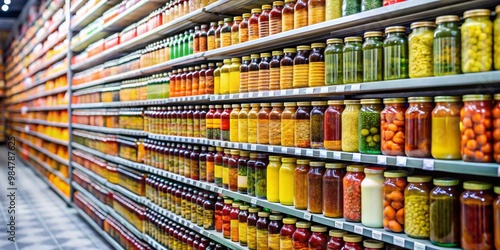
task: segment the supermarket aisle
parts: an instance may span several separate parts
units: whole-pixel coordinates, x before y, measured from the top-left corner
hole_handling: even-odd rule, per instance
[[[41,180],[33,171],[19,161],[16,161],[16,185],[17,189],[16,196],[16,243],[7,240],[8,236],[5,230],[8,216],[10,216],[7,212],[9,200],[7,196],[7,151],[4,145],[0,149],[0,218],[1,231],[0,236],[0,249],[5,250],[54,250],[58,249],[69,250],[85,249],[86,250],[102,250],[111,249],[107,243],[86,224],[73,208],[69,208],[49,187],[46,183]]]

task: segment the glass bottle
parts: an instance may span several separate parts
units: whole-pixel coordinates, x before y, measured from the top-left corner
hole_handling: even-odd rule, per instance
[[[249,41],[254,40],[259,38],[259,18],[262,11],[260,8],[255,8],[251,10],[252,15],[249,19],[248,23],[249,29]]]
[[[383,215],[384,217],[383,226],[385,230],[394,232],[399,233],[403,232],[404,228],[404,191],[407,185],[406,177],[408,174],[408,172],[403,170],[392,170],[384,172],[385,180],[383,186],[384,197],[383,201],[384,205]]]
[[[343,204],[343,216],[346,221],[353,222],[361,222],[361,212],[362,214],[361,205],[361,183],[365,177],[364,166],[358,165],[351,165],[347,167],[347,172],[343,179],[343,195],[344,199]]]
[[[488,9],[477,9],[464,12],[464,16],[465,21],[461,27],[461,33],[462,73],[472,73],[489,71],[492,69],[493,57],[492,59],[493,51],[492,52],[493,45],[493,24],[490,19],[491,15],[491,11]]]
[[[404,150],[405,134],[405,117],[406,107],[405,98],[384,98],[383,101],[385,105],[384,109],[381,113],[381,125],[382,143],[382,154],[386,155],[397,156],[404,156],[405,154]]]
[[[274,1],[273,4],[273,8],[269,14],[269,35],[271,35],[281,33],[282,29],[282,10],[284,5],[283,1]]]
[[[292,237],[293,233],[297,230],[295,225],[298,219],[294,218],[284,218],[283,221],[283,226],[281,227],[280,234],[280,250],[293,250],[293,246]]]
[[[325,162],[310,162],[310,169],[308,173],[308,181],[307,179],[308,185],[308,212],[318,214],[322,213],[323,205],[322,193],[323,187],[323,183],[322,179],[325,172]]]
[[[203,224],[203,228],[206,230],[214,230],[215,228],[215,206],[213,202],[215,200],[215,196],[214,195],[210,195],[208,199],[206,199],[203,203],[203,220],[202,218]]]
[[[437,27],[434,31],[433,38],[433,70],[434,76],[440,76],[457,74],[461,74],[461,35],[459,22],[460,18],[455,15],[437,16],[436,21]]]
[[[294,29],[304,27],[308,25],[308,1],[306,0],[297,0],[296,4],[294,6]]]
[[[308,201],[308,173],[310,169],[309,160],[299,159],[298,158],[297,163],[294,172],[294,205],[296,209],[305,210],[307,209]]]
[[[269,163],[269,159],[267,154],[258,154],[257,159],[255,163],[255,196],[258,198],[266,199],[267,197],[267,167]]]
[[[216,110],[213,117],[213,138],[210,139],[213,139],[220,140],[221,136],[221,125],[222,120],[221,118],[223,111],[224,113],[223,105],[215,105]],[[229,110],[228,114],[228,116],[230,112]]]
[[[216,147],[216,150],[217,152],[214,158],[214,163],[215,167],[214,172],[214,182],[217,186],[221,187],[222,186],[223,172],[223,165],[224,149],[221,147]]]
[[[241,22],[239,26],[239,43],[241,43],[249,41],[249,19],[251,16],[251,14],[249,13],[245,13],[241,16],[243,16],[243,20]]]
[[[343,48],[343,84],[359,83],[363,81],[363,56],[362,37],[347,37],[344,39],[345,45]]]
[[[224,63],[220,70],[220,77],[219,94],[223,95],[225,94],[229,94],[230,92],[230,80],[231,82],[230,75],[231,59],[224,59],[223,62]],[[217,85],[215,88],[217,89]]]
[[[205,73],[205,82],[206,86],[205,91],[206,94],[215,94],[215,70],[216,70],[215,65],[214,63],[208,63],[208,68]],[[219,73],[219,82],[220,80],[220,71]],[[219,64],[216,65],[219,67]]]
[[[256,153],[250,153],[250,158],[247,162],[247,193],[251,196],[255,196],[255,171],[256,173],[255,165],[257,161],[258,154]]]
[[[309,0],[308,3],[308,25],[311,25],[323,22],[326,20],[326,0]]]
[[[215,45],[215,31],[217,30],[218,26],[217,27],[217,22],[211,22],[210,25],[210,27],[207,33],[207,51],[208,51],[212,50],[216,48]]]
[[[342,133],[341,129],[342,119],[342,113],[344,109],[344,100],[329,100],[328,103],[329,107],[325,110],[324,115],[324,126],[323,124],[324,130],[324,148],[330,150],[335,150],[339,151],[342,150],[341,144]]]
[[[408,36],[409,56],[409,77],[411,78],[426,77],[433,76],[433,60],[432,56],[433,52],[433,48],[434,30],[436,26],[434,22],[415,22],[411,24],[412,33]]]
[[[324,120],[325,112],[327,108],[327,101],[314,101],[311,103],[313,107],[310,114],[310,134],[311,148],[320,149],[324,148]]]
[[[459,180],[450,178],[437,178],[433,180],[435,187],[431,190],[430,199],[430,209],[429,213],[430,219],[430,241],[436,245],[446,247],[453,247],[458,245],[460,241],[460,225],[457,219],[459,217],[460,209],[460,204],[459,191],[457,187],[459,184]]]
[[[221,195],[217,196],[216,202],[214,206],[215,216],[215,230],[220,233],[221,231],[222,233],[222,210],[224,207],[224,199]]]
[[[339,38],[332,38],[327,40],[328,45],[325,50],[324,55],[325,53],[325,85],[332,85],[343,84],[343,48],[344,50],[343,40]]]
[[[269,216],[270,220],[268,227],[268,249],[271,250],[280,250],[280,231],[283,225],[282,221],[283,217],[284,216],[280,215],[273,214]]]
[[[341,250],[344,246],[345,243],[343,239],[344,236],[347,235],[347,232],[342,230],[335,230],[333,229],[329,231],[330,240],[329,241],[327,244],[327,250]]]
[[[260,208],[254,207],[250,207],[249,209],[249,213],[247,221],[247,236],[248,248],[251,250],[257,250],[257,245],[258,247],[257,240],[257,231],[256,224],[257,226],[258,213],[260,210]]]
[[[245,104],[241,104],[241,110],[238,114],[238,142],[245,143],[248,141],[248,114],[250,110],[250,104],[244,103]]]
[[[246,56],[242,57],[242,62],[239,69],[240,74],[239,79],[240,79],[239,86],[239,93],[243,93],[248,92],[249,66],[251,60],[250,56]]]
[[[232,104],[232,110],[230,114],[230,124],[229,128],[230,133],[229,140],[232,142],[238,142],[238,140],[239,126],[238,128],[239,122],[238,118],[240,111],[241,113],[241,109],[239,104]]]
[[[463,128],[461,128],[461,144],[462,158],[464,161],[479,162],[492,162],[492,137],[491,133],[487,133],[492,129],[492,119],[491,115],[492,111],[491,102],[491,95],[464,95],[463,98],[464,105],[460,113],[461,115],[461,124]]]
[[[493,205],[493,213],[494,226],[493,224],[494,232],[494,240],[496,249],[500,249],[500,186],[495,186],[494,189],[495,194],[497,194],[497,197]],[[498,11],[498,6],[497,8],[497,13],[499,13],[500,11]]]
[[[193,53],[197,53],[200,52],[200,44],[199,46],[200,39],[201,30],[200,32],[200,26],[195,26],[194,30],[195,30],[193,42]]]
[[[279,175],[278,179],[279,185],[278,187],[279,191],[279,201],[282,205],[291,206],[294,204],[294,186],[295,182],[294,177],[294,173],[296,166],[296,158],[289,158],[283,157],[281,159],[282,163],[279,169]]]
[[[293,88],[293,82],[294,76],[293,72],[294,68],[294,59],[296,55],[296,49],[294,48],[286,48],[282,51],[284,52],[284,56],[283,57],[280,61],[280,89],[289,89]]]
[[[267,167],[266,180],[267,178],[266,196],[268,201],[271,202],[279,202],[279,185],[280,181],[279,179],[279,175],[281,164],[281,157],[279,156],[270,156],[269,159],[269,163]]]
[[[241,59],[239,58],[231,58],[231,64],[229,67],[229,84],[228,89],[229,87],[229,93],[237,93],[239,92],[240,84],[240,71]]]
[[[297,105],[298,106],[297,110],[293,116],[295,122],[294,129],[294,146],[301,148],[309,148],[311,145],[310,136],[311,130],[310,132],[310,127],[311,121],[310,123],[311,115],[310,117],[311,107],[311,102],[298,102]]]
[[[234,19],[233,25],[231,27],[231,44],[233,45],[238,44],[240,43],[239,39],[240,35],[239,32],[239,28],[240,24],[243,19],[243,17],[239,16],[235,16]]]
[[[248,80],[247,91],[245,92],[254,92],[258,91],[259,83],[259,71],[260,55],[258,54],[251,54],[251,61],[248,67]]]
[[[248,112],[248,143],[257,143],[258,127],[258,114],[260,106],[260,104],[258,103],[252,103],[251,105],[252,109]]]
[[[269,144],[272,145],[281,145],[281,116],[283,107],[283,103],[271,103],[272,109],[270,113],[269,114]]]
[[[294,29],[294,11],[296,0],[285,0],[285,4],[282,11],[282,31],[288,31]]]
[[[430,97],[408,97],[409,106],[405,114],[405,152],[407,156],[411,157],[426,158],[431,156],[431,139],[432,119],[431,115],[433,107],[432,98]]]
[[[384,41],[384,80],[388,80],[401,79],[408,78],[408,63],[409,59],[408,52],[408,40],[406,36],[406,28],[403,26],[393,26],[385,29],[386,37]]]
[[[238,203],[233,203],[232,206],[232,208],[230,212],[230,237],[232,242],[239,242],[239,221],[238,216],[240,212],[240,204]]]
[[[309,249],[326,249],[329,238],[327,232],[327,226],[315,225],[311,227],[312,234],[308,242]]]
[[[219,20],[217,29],[215,31],[215,49],[220,48],[221,46],[221,32],[224,25],[224,21],[220,21]]]
[[[326,45],[325,43],[313,43],[311,46],[312,50],[309,56],[309,77],[308,81],[309,87],[325,86],[325,60],[324,53]],[[316,1],[318,0],[309,0],[309,2]]]
[[[257,250],[263,250],[268,249],[268,237],[269,231],[268,233],[269,222],[269,218],[270,214],[267,212],[258,212],[258,219],[256,224],[257,234]]]
[[[222,182],[222,187],[226,189],[228,189],[229,181],[229,160],[231,157],[231,149],[224,149],[223,163]]]
[[[460,140],[460,130],[459,126],[460,122],[460,110],[462,105],[458,96],[436,96],[434,100],[436,105],[432,113],[432,124],[431,149],[432,157],[438,159],[461,159],[460,146],[461,148]]]
[[[376,31],[372,31],[370,32],[365,32],[364,35],[365,41],[362,46],[363,54],[363,82],[382,81],[383,79],[383,33]],[[373,0],[366,0],[369,1]]]
[[[216,64],[217,68],[213,71],[213,80],[214,78],[213,85],[213,90],[214,88],[213,94],[217,94],[216,95],[220,94],[221,78],[221,68],[222,68],[224,64],[221,62],[217,62]]]
[[[365,174],[366,176],[361,183],[361,211],[362,209],[361,216],[362,214],[361,220],[362,224],[369,227],[382,228],[383,224],[383,211],[384,207],[383,200],[384,196],[383,191],[383,184],[384,180],[383,173],[385,169],[380,167],[369,167],[364,169]]]
[[[294,248],[292,249],[297,250],[305,250],[309,249],[308,244],[309,238],[311,237],[312,233],[310,227],[311,229],[311,222],[300,221],[296,223],[296,225],[297,229],[295,231],[292,236],[292,240]]]
[[[280,61],[282,60],[283,56],[283,52],[281,51],[273,51],[272,54],[272,58],[269,64],[269,90],[279,90],[280,88],[280,76],[281,78],[280,71]]]
[[[361,1],[359,0],[343,0],[342,3],[342,16],[347,16],[361,12]]]
[[[262,5],[262,11],[259,17],[258,22],[258,37],[261,38],[269,36],[269,24],[270,14],[272,7],[273,6],[269,5],[265,4],[267,5]]]
[[[324,216],[334,218],[341,218],[343,215],[343,182],[345,167],[342,163],[326,163],[326,170],[322,178],[322,194],[323,206],[322,211]]]
[[[240,155],[240,150],[231,150],[231,156],[228,160],[229,171],[228,172],[228,186],[229,190],[233,191],[237,191],[238,189],[238,163]]]
[[[215,179],[215,156],[216,148],[214,147],[209,146],[208,148],[206,164],[207,166],[206,175],[206,179],[208,183],[214,183]]]
[[[271,60],[271,53],[261,53],[260,55],[261,59],[259,65],[259,72],[258,87],[257,91],[268,91],[269,89],[270,68],[269,64]]]
[[[240,207],[240,211],[238,215],[238,224],[239,242],[241,246],[247,246],[248,242],[247,238],[248,226],[248,222],[247,222],[249,214],[248,212],[249,206],[247,205],[241,205]]]
[[[198,52],[206,52],[208,48],[207,49],[208,43],[208,25],[204,24],[201,25],[201,26],[199,38],[199,48]]]
[[[295,123],[294,118],[296,110],[296,103],[294,102],[285,102],[284,104],[285,108],[282,113],[281,118],[281,146],[294,146],[295,140],[294,134],[295,132]]]
[[[309,56],[311,49],[311,47],[307,45],[297,46],[297,54],[293,60],[293,88],[300,88],[309,86]]]
[[[342,134],[342,151],[351,152],[358,152],[359,148],[358,125],[359,121],[359,117],[361,106],[359,100],[344,100],[345,108],[342,114],[342,130],[341,128]]]
[[[381,154],[380,143],[381,140],[380,135],[380,113],[382,110],[381,99],[362,99],[361,102],[362,105],[359,114],[359,121],[358,125],[359,131],[359,152],[363,153],[372,154]]]
[[[231,221],[230,217],[230,213],[232,209],[233,200],[229,199],[225,199],[224,202],[224,206],[222,209],[222,233],[224,238],[229,239],[230,239],[231,234],[230,229],[230,221]]]
[[[415,238],[428,238],[430,233],[429,201],[429,196],[432,186],[431,181],[433,177],[427,176],[411,176],[407,178],[409,183],[407,186],[404,193],[404,232],[409,236]]]

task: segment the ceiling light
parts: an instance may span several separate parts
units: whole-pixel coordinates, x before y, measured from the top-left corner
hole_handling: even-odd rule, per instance
[[[5,4],[3,5],[2,5],[1,9],[5,12],[9,10],[9,6]]]
[[[8,5],[11,4],[11,0],[4,0],[4,4]]]

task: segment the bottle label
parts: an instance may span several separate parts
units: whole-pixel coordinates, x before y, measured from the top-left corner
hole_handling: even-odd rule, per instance
[[[270,20],[270,27],[269,34],[271,35],[279,33],[282,31],[282,19],[280,18],[274,18]]]
[[[215,36],[211,35],[212,36],[208,36],[207,41],[207,50],[211,50],[215,49]]]
[[[225,47],[230,46],[232,42],[231,39],[231,33],[229,32],[227,33],[221,33],[221,47]]]
[[[213,128],[216,129],[221,129],[221,119],[213,119]]]
[[[200,37],[199,40],[199,52],[203,52],[207,51],[207,37]]]
[[[223,166],[221,165],[215,164],[215,178],[222,178],[223,176]]]
[[[295,10],[294,15],[294,29],[295,29],[307,26],[308,24],[308,12],[307,8],[303,8]]]
[[[240,176],[239,174],[238,179],[238,188],[247,188],[247,176]]]
[[[245,42],[249,40],[249,29],[247,28],[240,28],[239,33],[239,43],[241,43]]]
[[[239,241],[239,221],[236,219],[230,221],[231,239],[232,241],[237,242]]]
[[[283,89],[289,89],[293,88],[293,66],[281,66],[280,69],[280,88]]]
[[[310,87],[323,86],[325,85],[325,62],[309,62],[309,85]]]
[[[232,45],[240,43],[239,42],[239,32],[237,31],[232,31],[231,34],[231,43]]]
[[[254,40],[259,38],[259,25],[257,24],[252,24],[251,26],[250,24],[249,31],[249,40]]]
[[[269,21],[259,21],[259,26],[258,24],[259,30],[259,38],[261,38],[269,36]]]

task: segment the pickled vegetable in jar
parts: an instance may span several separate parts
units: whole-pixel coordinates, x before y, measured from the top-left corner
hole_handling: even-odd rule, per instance
[[[361,10],[361,1],[359,0],[343,0],[342,3],[342,16],[346,16],[359,13]]]
[[[270,71],[269,78],[269,90],[279,90],[280,88],[280,61],[282,60],[283,56],[283,52],[281,51],[273,51],[272,54],[272,58],[269,64]]]
[[[296,225],[297,219],[295,218],[284,218],[283,221],[283,226],[281,227],[280,234],[280,250],[294,250],[293,245],[292,236],[296,229],[295,223]]]
[[[459,22],[460,18],[455,15],[448,15],[446,16],[440,16],[436,18],[437,27],[434,32],[433,53],[433,62],[434,76],[439,76],[459,74],[461,73],[461,34]]]
[[[462,73],[472,73],[490,71],[493,65],[492,51],[493,45],[493,24],[490,19],[491,11],[487,9],[477,9],[464,12],[464,17],[465,21],[461,27],[461,33]]]
[[[382,154],[386,155],[397,156],[404,156],[405,154],[404,148],[405,136],[405,118],[406,106],[404,98],[385,98],[383,101],[385,105],[384,109],[381,113],[381,123],[382,145]]]
[[[460,114],[461,106],[460,97],[456,96],[436,96],[434,99],[436,106],[432,112],[432,121],[431,150],[432,157],[438,159],[461,159],[461,154],[460,152],[461,146],[460,137],[461,139],[460,128]]]
[[[326,11],[326,1],[324,0],[308,0],[308,25],[311,25],[323,22],[327,19],[325,19]]]
[[[248,114],[250,110],[250,104],[241,104],[241,110],[238,114],[238,142],[246,143],[248,140],[248,124],[249,126],[248,119]]]
[[[343,215],[343,182],[345,166],[340,163],[326,163],[326,171],[322,178],[322,193],[323,207],[322,211],[324,216],[334,218],[341,218]]]
[[[230,114],[230,138],[229,138],[231,142],[238,142],[239,124],[238,116],[241,111],[240,106],[239,104],[232,104],[232,110]]]
[[[342,113],[344,109],[344,100],[331,100],[327,102],[329,106],[324,113],[324,148],[330,150],[335,150],[339,151],[342,150],[342,132],[341,128],[342,120]]]
[[[293,72],[294,68],[293,64],[295,56],[296,56],[296,49],[294,48],[286,48],[282,51],[284,52],[284,56],[283,57],[280,61],[280,89],[289,89],[293,88],[293,82],[294,76]]]
[[[327,230],[327,226],[315,225],[311,227],[311,229],[312,233],[310,238],[309,239],[308,243],[309,249],[326,249],[329,237],[328,238]]]
[[[290,206],[294,204],[294,183],[295,185],[294,173],[296,166],[296,158],[281,158],[282,163],[279,169],[279,175],[278,179],[279,183],[278,190],[279,188],[279,202],[283,205]]]
[[[269,115],[272,109],[271,104],[269,103],[262,103],[260,104],[261,108],[258,114],[257,115],[258,122],[257,123],[257,143],[262,144],[268,144],[269,142]]]
[[[409,183],[407,186],[404,193],[404,232],[409,236],[413,238],[428,238],[430,234],[430,228],[429,205],[430,201],[429,196],[432,186],[431,181],[433,177],[427,176],[411,176],[407,178]]]
[[[311,237],[312,233],[310,229],[311,228],[311,224],[312,223],[308,222],[301,221],[296,223],[296,229],[292,236],[293,248],[295,250],[309,250],[308,245],[309,238]]]
[[[294,9],[296,1],[297,0],[285,0],[285,4],[282,11],[282,32],[294,29]]]
[[[269,159],[267,154],[258,154],[257,159],[255,163],[255,196],[258,198],[266,199],[267,197],[267,166],[269,163]]]
[[[256,224],[257,234],[257,250],[263,250],[268,249],[268,237],[269,233],[268,230],[269,222],[269,218],[270,214],[267,212],[258,212],[258,219]]]
[[[343,206],[343,216],[346,221],[355,222],[361,222],[361,183],[365,177],[364,166],[358,165],[351,165],[347,167],[347,172],[343,179],[343,199],[344,197]]]
[[[297,1],[294,7],[294,29],[304,27],[308,25],[308,1],[306,0],[297,0]]]
[[[494,191],[497,195],[497,197],[493,205],[493,213],[494,226],[493,224],[494,232],[494,240],[496,249],[500,249],[500,186],[494,186]],[[500,12],[500,11],[497,11],[497,13]]]
[[[245,92],[254,92],[258,91],[259,83],[259,71],[260,55],[258,54],[251,54],[251,61],[248,67],[248,81],[247,88]]]
[[[271,103],[272,109],[270,113],[269,114],[269,144],[272,145],[281,145],[281,116],[283,107],[283,103]]]
[[[384,41],[384,80],[388,80],[401,79],[408,78],[408,40],[406,36],[406,28],[403,26],[393,26],[385,29],[386,37]]]
[[[406,175],[407,177],[408,172],[403,170],[392,170],[384,172],[385,180],[383,184],[383,202],[384,206],[383,215],[383,225],[384,229],[388,231],[400,233],[404,231],[404,192],[407,185]]]
[[[344,246],[342,249],[343,250],[361,250],[363,249],[362,246],[363,237],[360,235],[350,234],[348,234],[343,236]]]
[[[223,237],[229,239],[231,235],[230,228],[230,221],[231,221],[230,217],[230,213],[232,209],[233,200],[229,199],[225,199],[224,202],[224,206],[222,209],[222,231]]]
[[[415,22],[411,24],[412,33],[408,36],[409,46],[409,77],[411,78],[426,77],[433,76],[433,48],[434,30],[436,26],[433,22]]]
[[[240,204],[238,203],[233,203],[232,206],[232,208],[230,212],[230,235],[231,241],[235,242],[239,242],[239,222],[238,217],[240,210]]]
[[[361,223],[366,226],[370,227],[379,228],[383,227],[383,211],[384,207],[383,200],[384,196],[383,191],[383,186],[384,180],[383,173],[386,168],[376,167],[370,167],[363,169],[366,176],[361,183],[361,216]]]
[[[258,213],[260,210],[260,208],[252,207],[248,208],[249,213],[247,219],[247,236],[248,248],[252,250],[257,250],[257,231],[256,224],[257,226]]]
[[[248,92],[249,66],[251,60],[250,56],[246,56],[242,57],[242,63],[240,66],[239,71],[240,69],[240,73],[239,80],[240,78],[239,87],[239,92],[242,93]]]
[[[261,56],[261,60],[259,64],[259,74],[258,87],[258,91],[268,91],[269,89],[270,68],[269,64],[271,60],[271,53],[261,53],[260,56]]]
[[[493,236],[493,228],[494,224],[493,219],[493,207],[494,197],[490,192],[492,185],[488,183],[473,181],[468,181],[463,184],[464,191],[461,195],[460,199],[461,213],[460,219],[461,227],[461,247],[464,249],[494,249]]]
[[[344,39],[345,45],[343,48],[343,84],[359,83],[363,81],[363,61],[362,38],[360,37],[347,37]]]
[[[329,234],[330,238],[327,244],[327,250],[340,250],[344,247],[345,241],[344,243],[343,238],[346,234],[347,236],[347,232],[342,230],[335,230],[333,229],[329,231]]]
[[[294,117],[296,110],[296,103],[294,102],[285,102],[284,104],[285,108],[282,113],[281,116],[281,146],[294,146],[295,140],[294,134],[295,132],[295,124]]]
[[[216,147],[216,151],[217,151],[216,155],[214,157],[214,163],[215,167],[214,172],[214,182],[218,187],[222,186],[223,178],[223,165],[224,149],[221,147]]]
[[[229,70],[229,93],[238,93],[240,88],[240,73],[241,59],[239,58],[231,58],[231,64]]]
[[[240,152],[240,150],[230,150],[231,156],[228,160],[228,186],[229,190],[233,191],[237,191],[238,189],[238,164]]]
[[[239,38],[240,36],[239,31],[240,23],[242,22],[243,18],[242,16],[236,16],[235,15],[233,24],[231,27],[231,45],[239,44],[240,43]]]
[[[430,199],[430,241],[436,245],[446,247],[453,247],[458,245],[460,241],[460,225],[458,221],[460,210],[460,204],[459,193],[457,187],[459,183],[459,180],[450,178],[437,178],[433,180],[435,187],[431,190]]]
[[[252,109],[248,112],[248,143],[257,143],[257,139],[258,115],[260,104],[258,103],[252,103],[251,105]]]
[[[491,162],[493,154],[492,146],[492,118],[491,95],[464,95],[463,98],[464,105],[460,113],[461,115],[461,124],[462,128],[461,131],[461,144],[462,158],[464,161],[479,162]]]
[[[293,88],[300,88],[309,86],[309,58],[311,47],[307,45],[297,46],[297,54],[293,60]]]
[[[294,171],[294,205],[296,209],[304,210],[307,209],[308,203],[308,173],[310,169],[309,162],[311,161],[302,159],[298,159],[297,164]]]
[[[252,15],[249,19],[248,23],[249,29],[248,27],[249,41],[254,40],[259,38],[259,18],[262,11],[260,8],[255,8],[251,10]]]
[[[260,16],[259,17],[258,25],[259,33],[259,38],[263,38],[269,36],[269,25],[270,14],[272,7],[273,6],[269,5],[265,4],[267,5],[262,5],[262,12]]]
[[[239,26],[239,43],[241,43],[249,41],[249,20],[252,15],[253,14],[247,13],[245,13],[242,15],[243,19]]]
[[[494,142],[493,140],[494,152],[494,160],[498,163],[500,163],[500,94],[495,94],[494,96],[495,104],[492,111],[493,113],[493,127],[492,129]]]
[[[341,122],[342,139],[341,140],[342,147],[342,151],[351,152],[358,152],[359,148],[358,126],[359,122],[359,117],[361,106],[359,100],[344,100],[345,108],[342,113]]]
[[[257,160],[258,154],[256,153],[250,153],[250,158],[247,162],[247,193],[252,196],[255,196],[255,165]]]
[[[247,151],[240,151],[240,156],[238,160],[237,179],[237,189],[239,193],[247,193],[247,161],[248,163],[250,153]]]
[[[376,31],[372,31],[370,32],[365,32],[364,35],[365,41],[362,46],[363,54],[363,82],[382,81],[383,79],[383,33]],[[373,1],[369,0],[367,1]]]
[[[238,109],[237,113],[239,110],[239,106],[238,104],[228,105],[230,104],[225,104],[223,113],[221,115],[221,137],[220,139],[224,141],[228,141],[230,140],[231,132],[231,118],[230,118],[232,111],[232,107],[234,107]],[[237,131],[237,127],[236,125],[236,130],[234,131]],[[236,120],[236,124],[237,126],[237,122]]]
[[[381,0],[362,0],[361,3],[361,12],[366,11],[378,8],[383,6],[382,5],[383,1]]]
[[[279,185],[280,181],[279,179],[279,175],[281,164],[281,157],[279,156],[270,156],[269,159],[269,163],[267,167],[267,175],[266,173],[267,181],[267,188],[266,186],[267,191],[266,196],[268,201],[271,202],[279,202]]]
[[[343,84],[343,50],[344,46],[343,44],[343,40],[339,38],[332,38],[327,40],[327,46],[324,53],[325,55],[325,84],[330,85]]]
[[[493,24],[494,26],[494,32],[493,30],[494,36],[494,54],[493,59],[494,57],[494,69],[496,70],[500,70],[500,21],[500,5],[497,5],[495,9],[496,14],[496,18]],[[497,248],[499,248],[499,245],[497,245]]]
[[[308,196],[307,194],[308,200],[308,212],[317,214],[322,213],[323,205],[322,195],[323,187],[323,183],[322,179],[325,172],[325,162],[310,162],[310,169],[307,175],[308,191],[307,190]]]
[[[238,215],[238,226],[239,242],[241,246],[247,246],[248,239],[247,237],[248,225],[247,221],[249,213],[248,212],[249,206],[247,205],[241,205],[240,207],[240,211]]]
[[[312,50],[309,56],[309,77],[308,81],[309,87],[325,86],[325,61],[324,52],[326,45],[325,43],[313,43],[311,46]],[[310,2],[313,1],[318,1],[316,0],[309,0]]]
[[[271,250],[280,250],[280,232],[283,225],[282,221],[284,216],[280,215],[273,214],[269,216],[270,220],[268,228],[268,249]]]
[[[310,108],[311,102],[298,102],[297,104],[298,108],[293,117],[295,122],[294,131],[294,146],[301,148],[308,148],[311,146],[310,139],[310,133],[311,135],[310,126],[310,118],[311,106]]]
[[[324,148],[324,115],[327,108],[327,101],[314,101],[310,104],[312,104],[313,108],[310,114],[310,147],[312,148],[319,149]]]
[[[269,35],[271,35],[281,33],[282,29],[282,10],[284,5],[284,1],[274,1],[273,4],[273,8],[269,14]]]
[[[381,100],[379,99],[362,99],[361,102],[362,106],[359,115],[359,121],[358,125],[359,135],[359,152],[363,153],[374,154],[381,154],[380,143],[381,140],[380,135],[380,112],[382,111]]]

